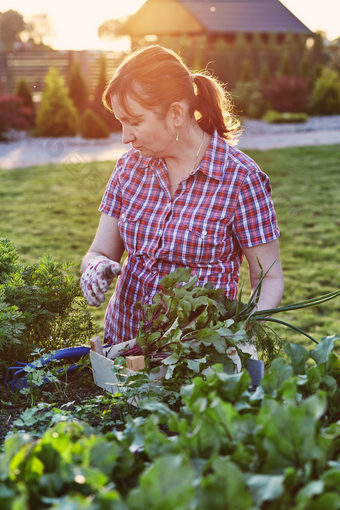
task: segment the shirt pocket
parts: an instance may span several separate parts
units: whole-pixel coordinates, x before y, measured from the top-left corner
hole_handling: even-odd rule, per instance
[[[118,218],[118,225],[122,241],[126,250],[130,254],[137,254],[140,247],[140,220],[136,216],[128,215],[124,213]]]
[[[225,227],[222,222],[214,222],[206,226],[194,225],[187,225],[186,228],[184,245],[185,245],[184,253],[185,257],[185,262],[189,264],[196,263],[210,264],[222,259],[226,249],[227,233]]]

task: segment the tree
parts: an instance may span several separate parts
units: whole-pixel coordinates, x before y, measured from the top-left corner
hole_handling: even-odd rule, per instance
[[[98,61],[99,72],[98,73],[98,78],[95,90],[94,96],[95,100],[99,100],[101,103],[102,97],[102,95],[105,89],[107,83],[106,72],[107,64],[106,59],[104,54],[100,54]]]
[[[88,104],[88,89],[80,67],[79,61],[74,61],[71,68],[69,82],[69,95],[80,114],[84,111]]]
[[[291,56],[290,52],[286,49],[283,54],[281,60],[280,65],[278,71],[278,76],[292,76],[295,74],[294,73]]]
[[[213,58],[209,58],[211,65],[212,71],[218,78],[222,83],[227,84],[229,89],[233,88],[236,82],[235,73],[232,56],[230,51],[224,38],[220,37],[216,42],[214,50]]]
[[[76,109],[68,95],[63,79],[56,68],[50,68],[45,80],[45,86],[40,107],[37,116],[37,134],[41,136],[71,136],[76,135],[78,123],[78,117]]]
[[[204,55],[207,43],[206,38],[204,35],[203,36],[199,36],[195,38],[193,46],[194,46],[194,58],[192,66],[193,70],[197,72],[201,71],[204,66],[204,59],[205,61]]]
[[[103,93],[107,84],[106,71],[106,59],[104,54],[100,54],[98,61],[99,70],[98,74],[98,78],[94,94],[94,97],[90,105],[91,110],[93,110],[98,117],[102,119],[105,123],[109,129],[109,130],[113,132],[121,130],[121,125],[112,113],[104,107],[103,103],[102,98]]]
[[[25,78],[21,78],[18,82],[16,88],[16,93],[15,91],[16,96],[21,97],[22,99],[23,105],[27,108],[32,112],[28,119],[30,123],[31,127],[32,126],[34,125],[35,117],[35,110],[33,101],[31,91]]]
[[[244,82],[248,82],[253,80],[254,78],[252,68],[250,63],[248,59],[243,59],[241,65],[241,67],[239,81]]]
[[[0,13],[0,38],[3,51],[13,51],[15,43],[20,41],[19,34],[25,29],[25,25],[23,17],[19,12],[13,10],[9,10],[3,13]]]
[[[26,38],[31,41],[35,45],[44,46],[47,38],[51,36],[53,32],[51,19],[47,13],[40,13],[32,16],[31,17],[26,25],[25,34]]]
[[[340,73],[340,37],[336,38],[336,40],[335,38],[327,48],[327,52],[329,56],[329,66]]]
[[[271,79],[271,74],[268,63],[266,59],[263,59],[261,62],[260,77],[262,83],[269,83]]]

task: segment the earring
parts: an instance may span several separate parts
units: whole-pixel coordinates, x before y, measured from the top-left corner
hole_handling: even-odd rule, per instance
[[[177,128],[176,134],[176,138],[175,139],[177,143],[179,140],[179,131]]]

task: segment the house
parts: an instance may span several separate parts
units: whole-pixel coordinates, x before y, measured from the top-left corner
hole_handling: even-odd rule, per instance
[[[120,33],[131,37],[132,47],[149,40],[160,41],[165,37],[180,37],[184,35],[194,38],[198,36],[204,36],[208,42],[213,42],[222,37],[230,44],[234,41],[238,33],[243,33],[249,41],[255,33],[260,34],[264,41],[273,33],[277,34],[278,41],[282,42],[287,33],[303,35],[307,38],[313,36],[313,32],[309,29],[278,0],[146,0],[142,7],[123,24]]]

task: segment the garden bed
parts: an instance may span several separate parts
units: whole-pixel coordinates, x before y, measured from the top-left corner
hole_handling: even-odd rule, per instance
[[[105,394],[104,390],[95,385],[93,378],[92,370],[88,367],[69,373],[66,377],[60,378],[63,385],[63,391],[57,391],[56,387],[52,384],[47,384],[41,389],[38,401],[42,403],[52,404],[56,407],[60,407],[65,404],[74,403],[68,407],[71,409],[88,399]],[[0,384],[0,399],[1,403],[0,418],[0,443],[2,443],[6,435],[13,427],[13,423],[22,413],[25,409],[29,409],[32,405],[29,397],[21,394],[18,390],[11,390],[8,386],[6,387]],[[115,417],[116,412],[112,408],[112,418]],[[96,422],[91,424],[95,426]]]

